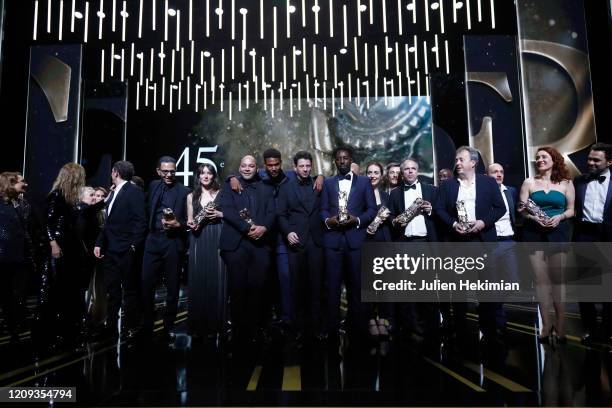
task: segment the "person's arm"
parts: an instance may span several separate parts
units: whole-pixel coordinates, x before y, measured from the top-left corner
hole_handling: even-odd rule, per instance
[[[368,185],[365,189],[365,198],[366,208],[364,212],[357,217],[358,223],[358,229],[362,226],[366,227],[373,221],[376,216],[377,212],[376,197],[375,199],[374,190]]]
[[[502,193],[494,179],[491,179],[492,183],[490,188],[492,201],[490,211],[484,216],[482,221],[485,223],[484,229],[488,228],[493,227],[498,220],[505,214],[506,210],[505,204],[503,200]]]
[[[219,203],[223,211],[223,217],[224,221],[245,235],[250,229],[250,224],[241,218],[239,214],[239,209],[237,209],[232,196],[232,189],[229,183],[225,183],[220,192]]]
[[[450,214],[446,207],[446,203],[450,198],[449,196],[450,192],[450,188],[444,184],[442,184],[439,191],[436,203],[432,203],[434,207],[434,213],[442,223],[446,225],[448,228],[452,228],[457,221],[455,217]]]
[[[132,199],[129,204],[130,218],[133,224],[131,244],[134,249],[139,248],[144,242],[147,232],[147,221],[145,207],[146,207],[145,200],[145,196],[141,189],[136,187],[132,189]]]

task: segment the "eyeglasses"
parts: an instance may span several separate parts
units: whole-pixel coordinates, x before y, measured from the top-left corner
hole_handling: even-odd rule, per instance
[[[160,170],[160,172],[165,175],[171,174],[169,175],[174,175],[176,174],[176,170]]]

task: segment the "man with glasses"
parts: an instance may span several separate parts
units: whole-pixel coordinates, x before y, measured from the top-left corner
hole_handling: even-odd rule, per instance
[[[179,293],[181,266],[186,247],[186,204],[188,189],[182,185],[176,182],[176,160],[168,156],[163,156],[158,160],[157,173],[161,179],[150,183],[148,202],[149,215],[148,219],[149,233],[146,239],[142,273],[142,297],[144,318],[143,322],[144,336],[149,338],[152,334],[155,311],[155,288],[160,272],[165,275],[167,289],[165,306],[163,340],[171,342],[170,332],[176,317]]]

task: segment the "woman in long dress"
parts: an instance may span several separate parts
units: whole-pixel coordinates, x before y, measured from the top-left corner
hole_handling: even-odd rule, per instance
[[[208,338],[215,338],[218,334],[222,334],[224,328],[226,307],[226,273],[225,266],[219,255],[218,244],[222,226],[223,213],[215,201],[220,191],[215,168],[209,164],[201,164],[198,169],[193,192],[189,194],[187,199],[188,219],[188,224],[191,228],[189,254],[188,282],[189,286],[189,305],[188,310],[190,334],[195,337]]]

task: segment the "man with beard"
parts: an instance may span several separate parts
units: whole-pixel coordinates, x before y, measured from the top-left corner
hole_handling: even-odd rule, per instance
[[[287,331],[291,326],[292,305],[290,279],[288,251],[281,233],[276,223],[273,231],[269,231],[269,235],[277,237],[274,249],[275,253],[274,264],[276,267],[278,287],[278,291],[272,291],[270,298],[276,300],[275,294],[279,293],[278,303],[279,307],[276,324],[281,331]],[[292,170],[284,172],[282,168],[282,161],[281,152],[274,148],[269,148],[263,152],[264,169],[258,171],[258,175],[264,185],[269,189],[269,193],[273,196],[275,206],[278,202],[280,187],[290,180],[296,180],[296,173]],[[317,194],[321,191],[323,180],[323,176],[319,175],[314,179],[311,187]],[[229,179],[232,190],[238,192],[242,190],[241,185],[234,176],[230,176]],[[266,286],[270,288],[277,288],[273,278],[273,282]]]
[[[240,176],[236,179],[241,183],[242,193],[233,191],[228,181],[224,184],[219,197],[219,203],[224,213],[224,222],[219,244],[219,250],[228,270],[233,328],[233,341],[237,344],[249,344],[254,338],[260,321],[262,308],[262,295],[270,262],[270,251],[275,241],[270,232],[274,226],[275,214],[274,200],[268,188],[263,185],[257,174],[257,165],[254,156],[247,155],[242,158],[239,169]]]
[[[323,255],[322,240],[323,230],[320,218],[320,192],[311,188],[314,181],[310,174],[312,167],[312,157],[309,152],[299,151],[293,158],[297,177],[284,184],[280,190],[277,210],[279,226],[283,237],[288,244],[289,260],[290,313],[289,317],[293,328],[303,332],[310,337],[318,334],[321,328],[321,297],[323,277]]]
[[[609,242],[612,238],[612,212],[610,205],[612,194],[612,183],[610,183],[610,167],[612,163],[612,145],[601,143],[592,144],[587,160],[588,173],[575,178],[574,183],[576,191],[575,205],[576,217],[576,223],[574,233],[574,241],[581,242]],[[585,333],[582,339],[583,344],[591,344],[595,338],[600,337],[597,331],[597,315],[595,303],[579,302],[580,310]],[[605,341],[609,343],[612,336],[612,303],[603,303],[602,332]]]
[[[180,275],[186,250],[186,204],[189,191],[186,187],[176,182],[176,160],[168,156],[164,156],[158,160],[157,172],[160,180],[153,181],[149,187],[149,197],[148,201],[149,215],[149,233],[146,239],[142,273],[142,297],[144,317],[143,326],[146,338],[152,335],[155,312],[155,287],[161,271],[166,278],[166,285],[167,289],[165,306],[163,339],[167,341],[172,341],[170,332],[174,325],[178,306],[180,283]]]
[[[360,299],[361,283],[361,249],[365,239],[367,227],[377,214],[376,202],[373,190],[367,177],[354,175],[351,170],[353,151],[349,146],[342,146],[334,149],[333,156],[339,174],[325,180],[321,197],[321,217],[326,226],[323,238],[323,243],[325,254],[327,289],[327,314],[328,334],[335,337],[338,328],[342,278],[345,268],[348,305],[347,321],[350,329],[356,332],[367,333],[367,322]],[[346,196],[346,217],[342,216],[339,197],[341,193]]]

